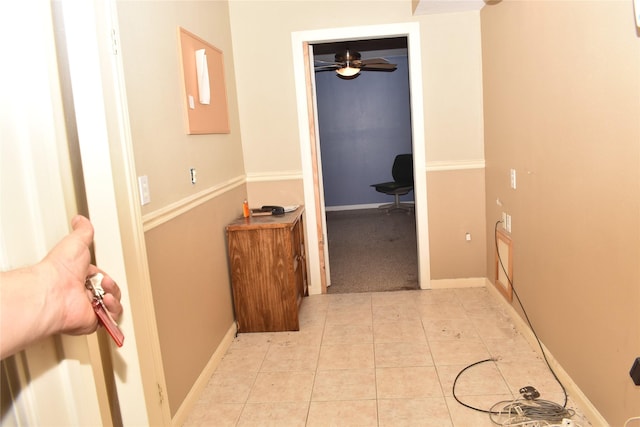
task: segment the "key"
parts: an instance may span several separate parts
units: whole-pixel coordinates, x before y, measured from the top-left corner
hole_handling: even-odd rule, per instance
[[[105,293],[103,288],[101,287],[101,283],[104,276],[100,272],[86,278],[85,287],[92,292],[93,296],[92,301],[92,306],[99,320],[118,347],[122,347],[124,340],[124,335],[104,305],[103,298]]]

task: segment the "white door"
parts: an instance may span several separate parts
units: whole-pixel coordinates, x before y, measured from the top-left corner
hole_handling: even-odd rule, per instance
[[[2,53],[6,60],[0,70],[0,127],[1,131],[0,164],[0,268],[6,270],[36,263],[69,229],[69,220],[76,209],[68,151],[57,65],[51,6],[48,1],[3,2],[0,23]],[[87,425],[108,421],[101,417],[97,383],[92,368],[96,358],[86,337],[57,337],[45,340],[4,361],[2,373],[10,388],[2,397],[5,414],[2,425]]]
[[[3,363],[3,373],[12,387],[10,395],[2,394],[3,425],[171,425],[168,404],[162,397],[164,384],[147,268],[141,217],[136,201],[135,182],[120,61],[117,50],[117,24],[114,0],[67,0],[60,2],[36,0],[27,2],[3,2],[0,6],[0,45],[8,66],[0,67],[0,227],[0,268],[9,269],[35,263],[69,230],[69,220],[84,206],[95,226],[96,263],[117,280],[122,292],[124,311],[120,326],[125,334],[125,345],[119,350],[93,335],[86,337],[57,337],[45,340]],[[71,159],[77,159],[84,172],[73,171]],[[70,145],[79,150],[70,155]]]

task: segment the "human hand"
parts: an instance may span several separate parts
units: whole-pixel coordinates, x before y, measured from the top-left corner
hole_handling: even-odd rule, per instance
[[[47,287],[45,291],[46,298],[45,309],[51,310],[50,333],[65,333],[75,335],[86,334],[96,331],[98,324],[98,319],[91,305],[92,294],[85,288],[85,281],[87,277],[98,272],[104,275],[101,285],[105,292],[103,301],[108,311],[114,319],[118,319],[122,313],[122,307],[120,303],[121,293],[119,288],[113,279],[95,266],[90,264],[90,247],[93,241],[94,231],[93,227],[88,219],[78,214],[71,222],[73,231],[58,243],[41,262],[41,273],[49,276],[43,278],[42,283],[46,283]]]

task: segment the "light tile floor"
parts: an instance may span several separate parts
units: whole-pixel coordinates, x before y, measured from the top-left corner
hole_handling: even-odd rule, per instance
[[[226,353],[184,426],[438,426],[474,427],[495,426],[487,415],[464,407],[453,398],[452,387],[456,375],[468,365],[489,358],[498,360],[477,365],[462,373],[456,385],[456,396],[467,404],[486,409],[498,402],[518,398],[521,386],[532,385],[541,392],[541,398],[563,403],[562,391],[540,356],[519,333],[492,293],[484,288],[465,288],[374,293],[317,295],[305,298],[300,311],[301,329],[297,332],[239,334]],[[570,399],[569,406],[579,412],[573,419],[582,426],[589,426]]]

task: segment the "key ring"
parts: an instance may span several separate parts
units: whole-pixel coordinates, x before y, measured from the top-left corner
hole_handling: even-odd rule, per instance
[[[104,275],[98,272],[87,277],[85,281],[85,288],[89,290],[93,295],[92,302],[92,306],[100,322],[105,328],[107,332],[118,346],[119,347],[123,346],[124,335],[106,308],[103,299],[105,292],[101,285]]]
[[[101,285],[102,279],[103,281],[104,275],[98,272],[94,274],[87,277],[85,283],[85,287],[90,291],[91,291],[94,296],[102,300],[105,294],[105,292]]]

